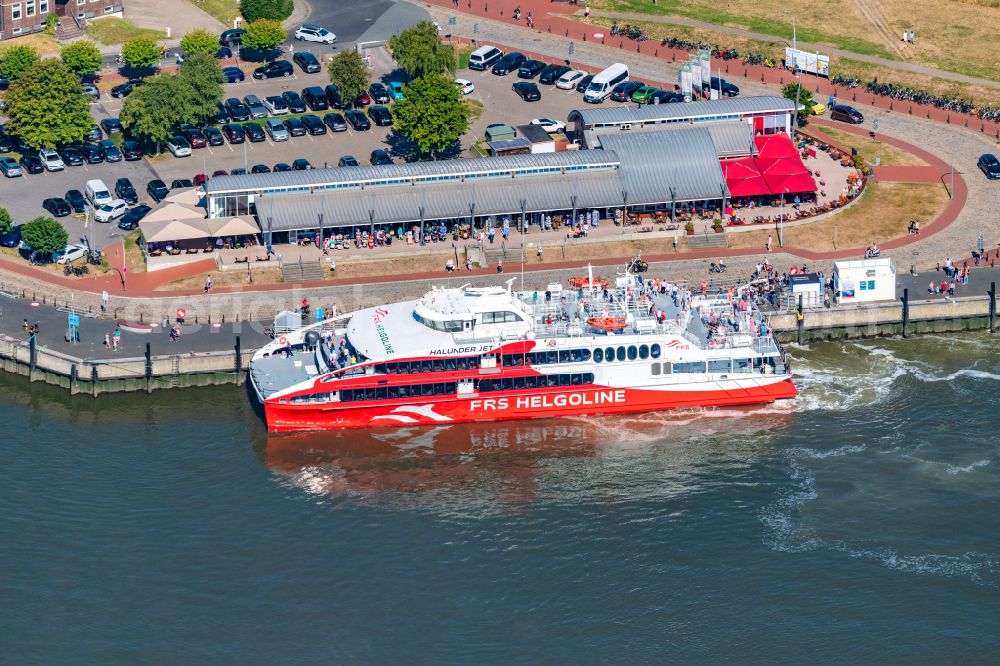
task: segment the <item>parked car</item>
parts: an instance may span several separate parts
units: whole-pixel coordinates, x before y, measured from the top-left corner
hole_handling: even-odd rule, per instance
[[[289,112],[294,114],[299,113],[304,113],[306,110],[305,102],[297,92],[293,91],[285,91],[281,96],[288,105]]]
[[[323,88],[316,86],[306,87],[302,92],[302,98],[311,111],[321,111],[329,108],[329,100]]]
[[[126,161],[133,161],[140,160],[144,154],[140,144],[134,140],[125,140],[120,147],[120,150],[123,156]]]
[[[227,111],[234,122],[243,122],[249,120],[251,116],[250,111],[242,101],[237,98],[230,98],[226,100],[225,105]]]
[[[115,194],[118,198],[123,200],[130,205],[135,205],[138,201],[138,196],[134,187],[130,180],[126,177],[121,177],[116,180],[115,189]]]
[[[272,171],[270,167],[264,164],[257,164],[251,167],[250,173],[252,174],[267,173],[271,173]]]
[[[227,107],[221,102],[217,102],[217,111],[207,120],[214,124],[221,125],[230,122],[232,119]]]
[[[214,55],[215,58],[221,60],[230,59],[233,57],[233,53],[231,49],[227,46],[222,46],[217,49]]]
[[[266,138],[263,128],[259,123],[249,122],[242,125],[248,139],[251,143],[256,142],[263,142]]]
[[[300,119],[307,131],[311,135],[324,135],[327,133],[327,129],[324,123],[318,116],[310,114],[302,115]]]
[[[323,119],[325,124],[327,125],[332,132],[342,132],[347,130],[347,124],[343,115],[338,112],[330,112],[325,114]]]
[[[86,200],[82,192],[77,189],[69,189],[63,197],[76,213],[81,213],[85,212]]]
[[[128,207],[126,201],[120,199],[116,199],[108,203],[100,206],[95,213],[94,219],[98,222],[109,222],[124,215]]]
[[[123,156],[121,152],[114,142],[109,139],[104,139],[98,144],[104,156],[105,162],[118,162],[123,160]]]
[[[29,174],[41,174],[44,170],[44,166],[40,159],[34,155],[23,155],[20,160],[20,165],[23,171],[27,172]]]
[[[88,253],[88,249],[86,246],[79,244],[75,244],[71,245],[67,245],[65,249],[61,252],[55,253],[52,258],[55,259],[58,264],[68,264],[83,258]]]
[[[373,122],[378,126],[391,126],[393,122],[393,118],[389,109],[384,106],[376,105],[369,108],[368,115]]]
[[[15,248],[20,245],[22,238],[21,231],[23,226],[19,225],[13,225],[9,231],[1,235],[0,236],[0,246],[10,248]]]
[[[38,157],[41,161],[45,169],[50,172],[64,170],[66,166],[62,159],[54,149],[48,148],[44,148],[38,151]]]
[[[122,133],[124,129],[119,119],[117,118],[107,118],[100,121],[100,126],[104,133],[108,135],[118,133]]]
[[[851,106],[840,104],[836,104],[831,108],[830,117],[831,120],[836,120],[852,124],[860,124],[864,122],[864,116],[858,111]]]
[[[258,80],[282,77],[289,77],[294,73],[291,63],[286,60],[275,60],[253,70],[253,78]]]
[[[245,142],[246,138],[246,133],[241,124],[231,123],[223,126],[222,131],[226,137],[230,144],[241,144]]]
[[[243,71],[237,67],[231,66],[222,68],[222,73],[226,83],[233,84],[231,83],[243,82],[245,79],[245,75]]]
[[[10,178],[18,177],[22,175],[22,170],[17,161],[10,157],[0,157],[0,171],[5,177]]]
[[[123,83],[115,86],[111,88],[110,94],[112,98],[122,98],[126,97],[136,88],[146,83],[141,79],[131,79]]]
[[[119,219],[118,226],[121,230],[131,231],[137,228],[140,220],[151,210],[151,207],[143,204],[130,209]]]
[[[12,152],[14,144],[13,138],[3,132],[2,127],[0,127],[0,153]]]
[[[220,35],[219,44],[222,46],[239,46],[242,42],[242,36],[246,31],[242,29],[230,29],[225,31]]]
[[[338,167],[360,166],[357,160],[353,156],[349,155],[345,155],[339,158]]]
[[[303,158],[298,158],[293,161],[292,166],[292,170],[310,170],[314,168],[309,161]]]
[[[335,34],[318,25],[306,23],[301,26],[293,35],[297,40],[328,44],[333,44],[337,38]]]
[[[717,90],[721,90],[721,95],[728,97],[737,97],[740,93],[740,89],[738,86],[718,77],[710,77],[710,88]]]
[[[376,166],[381,165],[390,165],[394,163],[388,152],[383,149],[376,149],[371,152],[370,159],[371,164]]]
[[[658,90],[648,97],[647,104],[653,105],[670,103],[683,102],[684,100],[683,95],[676,92],[665,90]]]
[[[266,110],[273,115],[281,115],[289,113],[289,105],[282,96],[275,95],[277,96],[270,96],[265,98],[262,103]]]
[[[534,118],[529,124],[541,126],[547,133],[551,134],[565,131],[566,127],[566,123],[556,120],[542,117],[544,118]]]
[[[294,63],[298,65],[305,73],[317,73],[321,71],[320,63],[313,53],[306,51],[299,51],[294,54],[293,59]]]
[[[1000,161],[992,154],[982,154],[978,161],[977,165],[987,178],[988,179],[1000,179]]]
[[[246,95],[243,100],[253,119],[267,118],[268,114],[267,110],[256,95]]]
[[[361,107],[366,106],[372,103],[371,96],[367,92],[363,92],[354,99],[353,105],[356,107]]]
[[[66,166],[81,166],[84,162],[84,156],[80,147],[75,145],[69,145],[58,148],[57,152]]]
[[[575,90],[579,93],[584,93],[587,89],[593,80],[594,76],[589,74],[582,78],[579,82],[577,82]]]
[[[284,124],[290,135],[290,136],[295,137],[303,136],[307,134],[307,130],[299,118],[290,118],[284,121]]]
[[[95,143],[99,141],[103,138],[101,127],[97,125],[93,125],[84,136],[84,141],[88,143]]]
[[[474,83],[466,79],[458,78],[454,81],[462,95],[467,95],[472,93],[475,89]]]
[[[273,170],[274,173],[288,172],[292,170],[291,166],[286,163],[278,163],[274,165]]]
[[[206,183],[208,179],[205,173],[199,173],[195,174],[192,180],[194,187],[200,187]]]
[[[212,177],[214,178],[220,176],[225,176],[230,174],[224,169],[219,169],[214,171],[213,170]]]
[[[345,118],[347,121],[355,131],[365,131],[370,130],[371,126],[370,122],[366,117],[363,112],[352,108],[345,113]]]
[[[272,141],[276,142],[287,141],[290,137],[288,130],[280,120],[275,118],[270,118],[265,122],[264,127],[265,131]]]
[[[525,60],[519,67],[518,72],[518,77],[524,79],[532,79],[537,76],[549,66],[541,60]]]
[[[636,81],[625,81],[615,86],[609,98],[613,101],[624,102],[629,101],[634,92],[645,85],[642,81]]]
[[[338,109],[346,109],[349,105],[344,103],[339,93],[337,86],[331,83],[324,87],[324,91],[326,94],[329,105],[333,108]]]
[[[84,159],[87,164],[99,164],[104,162],[104,154],[100,147],[93,144],[87,143],[80,147],[82,154],[83,152]]]
[[[372,100],[377,104],[387,104],[391,101],[392,97],[385,85],[380,82],[374,82],[370,84],[368,92]]]
[[[551,64],[546,67],[540,72],[538,81],[542,84],[549,85],[555,84],[562,75],[570,71],[570,67],[560,64]]]
[[[556,87],[560,89],[573,90],[587,75],[586,71],[578,70],[570,70],[563,73],[555,82]]]
[[[208,127],[203,130],[208,146],[220,146],[225,144],[224,136],[219,128],[213,127]]]
[[[69,216],[71,212],[71,208],[67,201],[61,198],[54,197],[45,199],[41,206],[55,218]]]
[[[83,86],[84,93],[86,94],[91,98],[92,102],[96,102],[100,100],[100,91],[94,84],[84,83]]]
[[[540,100],[540,92],[536,84],[525,81],[520,81],[513,84],[512,89],[523,101],[530,102]]]
[[[174,179],[171,184],[170,190],[191,188],[195,186],[191,179]]]
[[[174,135],[168,140],[166,145],[168,150],[176,157],[185,157],[191,155],[191,147],[187,140],[182,135]]]
[[[248,171],[244,168],[235,168],[230,170],[229,175],[246,175]]]
[[[207,138],[203,132],[197,128],[191,127],[183,130],[181,133],[188,141],[192,149],[199,149],[207,146]]]
[[[658,91],[658,88],[648,85],[644,85],[634,90],[631,96],[631,101],[640,104],[646,104],[651,96]]]
[[[518,52],[513,52],[505,55],[495,63],[491,70],[494,75],[501,76],[505,76],[514,70],[518,69],[527,58],[522,54]]]
[[[159,179],[154,179],[149,182],[146,189],[147,193],[155,202],[159,202],[168,195],[169,190],[164,182]]]
[[[388,85],[391,96],[395,100],[403,99],[404,95],[402,90],[403,84],[398,81],[390,81]]]

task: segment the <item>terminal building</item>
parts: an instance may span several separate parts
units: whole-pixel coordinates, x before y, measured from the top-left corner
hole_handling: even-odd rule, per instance
[[[431,225],[463,226],[473,230],[505,218],[513,225],[545,225],[555,214],[572,221],[585,213],[591,222],[656,211],[675,211],[688,207],[723,209],[730,194],[720,159],[754,157],[758,148],[755,136],[791,132],[792,102],[781,97],[750,97],[686,104],[669,104],[637,108],[622,106],[574,111],[568,116],[578,149],[492,157],[212,177],[205,185],[205,205],[209,218],[255,217],[265,242],[277,244],[339,233]]]

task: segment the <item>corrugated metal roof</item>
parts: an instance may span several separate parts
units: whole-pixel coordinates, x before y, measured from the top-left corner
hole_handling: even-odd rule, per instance
[[[588,145],[601,145],[600,140],[604,137],[626,133],[651,134],[661,132],[686,132],[704,129],[708,131],[712,139],[719,158],[736,157],[754,155],[758,152],[754,141],[752,128],[747,122],[736,120],[722,121],[695,125],[683,124],[657,124],[629,130],[622,130],[616,126],[587,130],[588,136],[596,137],[596,141],[588,137]]]
[[[318,187],[349,182],[365,182],[399,178],[403,179],[458,174],[471,174],[495,171],[510,171],[533,168],[609,164],[616,165],[619,161],[618,156],[606,151],[566,151],[554,153],[544,153],[465,159],[456,159],[373,166],[330,168],[275,173],[220,176],[211,179],[204,185],[208,195],[230,192],[260,191],[275,188],[300,187]]]
[[[666,122],[731,114],[759,113],[781,111],[792,112],[793,102],[781,96],[751,96],[689,103],[676,103],[653,105],[627,105],[577,109],[570,112],[569,117],[570,123],[579,117],[586,128],[599,124],[614,123]]]

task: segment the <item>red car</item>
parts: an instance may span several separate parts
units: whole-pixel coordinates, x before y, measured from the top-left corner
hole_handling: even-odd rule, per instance
[[[203,185],[207,180],[207,176],[203,173],[198,173],[192,179],[194,186],[199,187]]]
[[[223,169],[220,169],[213,172],[212,175],[213,178],[218,176],[222,176],[229,175],[228,171],[227,171]]]
[[[183,136],[187,139],[193,149],[202,148],[206,147],[207,143],[207,138],[201,130],[194,128],[188,129],[183,132]]]
[[[354,106],[366,106],[372,103],[372,100],[370,96],[367,92],[363,92],[355,98]]]

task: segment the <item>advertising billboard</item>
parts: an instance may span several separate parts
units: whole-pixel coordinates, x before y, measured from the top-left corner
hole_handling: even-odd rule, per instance
[[[786,47],[785,60],[786,67],[790,69],[797,69],[801,71],[825,77],[829,77],[829,67],[830,63],[829,56],[821,55],[817,53],[804,51],[796,49],[790,47]]]

